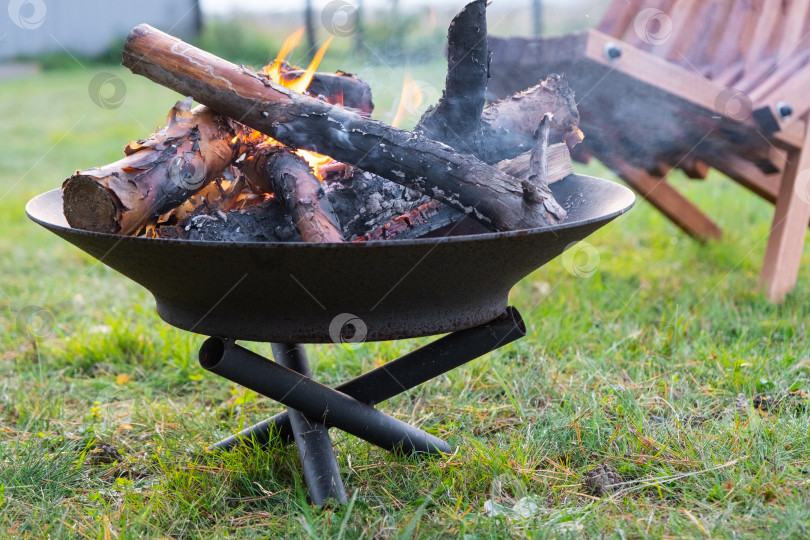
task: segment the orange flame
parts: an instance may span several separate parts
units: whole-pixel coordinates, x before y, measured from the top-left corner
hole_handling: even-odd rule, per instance
[[[323,58],[334,36],[332,36],[319,48],[303,75],[295,80],[281,82],[282,85],[296,92],[302,93],[309,85],[316,70]]]
[[[414,114],[422,104],[423,100],[423,94],[417,83],[411,79],[410,75],[407,72],[404,77],[402,90],[398,106],[394,118],[390,124],[394,127],[399,127],[401,123],[406,117]]]
[[[286,38],[275,60],[261,70],[274,82],[295,92],[302,93],[307,89],[333,38],[332,36],[319,48],[306,70],[300,77],[289,81],[281,76],[281,65],[285,58],[298,44],[303,36],[304,28],[302,27]],[[295,153],[305,159],[314,173],[319,179],[323,180],[322,176],[318,171],[318,166],[331,161],[330,157],[304,150],[297,150]],[[269,137],[268,141],[277,144],[281,144]],[[342,107],[342,93],[339,100]]]
[[[301,27],[292,34],[286,38],[276,58],[272,63],[265,66],[262,71],[269,76],[269,78],[275,82],[279,82],[281,63],[290,52],[295,48],[302,38],[305,28]]]
[[[298,93],[303,93],[309,85],[333,38],[333,36],[328,39],[318,50],[304,73],[298,78],[291,80],[286,80],[280,76],[281,65],[285,58],[300,41],[304,31],[303,27],[297,30],[285,40],[275,60],[263,68],[262,72],[268,75],[271,80]]]
[[[323,175],[319,172],[318,167],[332,160],[330,157],[313,152],[301,149],[299,149],[294,153],[300,156],[305,160],[306,160],[313,172],[320,180],[324,179]]]

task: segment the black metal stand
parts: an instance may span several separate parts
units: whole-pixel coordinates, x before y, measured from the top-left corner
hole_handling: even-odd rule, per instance
[[[288,410],[211,446],[211,450],[228,450],[243,442],[265,444],[273,433],[277,433],[286,443],[295,440],[311,500],[320,507],[330,498],[342,503],[347,499],[327,430],[336,427],[387,450],[399,450],[407,454],[417,453],[432,454],[448,453],[452,450],[445,441],[376,410],[373,406],[463,364],[524,336],[526,329],[516,308],[508,307],[500,317],[483,325],[449,334],[436,341],[331,389],[312,380],[304,346],[296,344],[272,344],[276,363],[239,346],[232,340],[216,337],[208,338],[199,351],[200,364],[210,371],[286,405]]]

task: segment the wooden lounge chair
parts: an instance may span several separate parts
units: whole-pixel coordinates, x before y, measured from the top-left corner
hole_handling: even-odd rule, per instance
[[[564,72],[576,92],[586,138],[573,157],[583,162],[592,156],[600,160],[688,234],[702,240],[720,237],[721,229],[666,181],[667,172],[676,167],[692,178],[704,178],[711,166],[775,204],[775,212],[760,280],[769,299],[780,302],[795,285],[807,226],[810,221],[810,134],[807,130],[810,100],[810,3],[806,0],[614,0],[596,29],[554,38],[489,38],[493,56],[489,97],[496,99],[530,85],[550,72]]]

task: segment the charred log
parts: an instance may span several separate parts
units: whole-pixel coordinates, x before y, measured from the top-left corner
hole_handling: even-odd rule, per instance
[[[457,153],[447,146],[416,134],[399,130],[315,99],[292,92],[260,77],[246,68],[237,66],[182,42],[147,25],[140,25],[130,33],[124,49],[124,65],[134,72],[196,99],[222,113],[231,116],[289,146],[311,150],[354,165],[431,196],[499,230],[510,230],[543,226],[557,221],[543,205],[527,203],[519,181],[471,156]]]
[[[550,143],[564,142],[571,148],[583,140],[583,135],[579,128],[579,117],[573,92],[570,88],[564,75],[552,74],[537,85],[492,104],[485,108],[482,114],[482,131],[477,143],[476,155],[485,162],[492,163],[513,158],[533,148],[535,143],[535,131],[546,113],[552,113]]]
[[[477,0],[467,5],[453,20],[448,31],[448,68],[445,91],[438,104],[430,108],[423,116],[415,130],[466,153],[472,153],[489,163],[517,157],[534,143],[534,127],[540,122],[554,111],[564,116],[556,125],[557,138],[573,146],[581,140],[581,133],[578,128],[579,119],[573,95],[563,77],[552,75],[538,85],[522,93],[488,107],[482,120],[482,114],[487,88],[490,54],[487,48],[486,17],[486,1]],[[544,160],[545,189],[527,178],[530,174],[528,156],[531,152],[526,152],[525,166],[511,175],[523,178],[524,194],[531,203],[542,204],[558,219],[565,216],[565,212],[547,188],[550,127],[546,120],[542,156]],[[422,228],[402,227],[403,223],[431,223],[419,219],[427,212],[438,212],[441,206],[429,204],[417,208],[365,236],[370,239],[376,235],[404,237]],[[464,217],[462,213],[442,210],[442,214],[449,222],[457,222]]]
[[[472,153],[475,147],[474,143],[478,134],[482,111],[485,104],[490,57],[487,44],[486,0],[475,0],[467,5],[451,22],[448,32],[448,67],[443,96],[436,105],[428,109],[422,117],[414,130],[432,139],[443,142],[465,153]]]
[[[406,213],[396,217],[378,229],[370,231],[357,240],[363,241],[400,239],[421,238],[432,232],[457,223],[467,217],[454,209],[434,200],[425,203]],[[489,232],[485,227],[479,232]]]
[[[420,238],[440,232],[447,235],[462,234],[477,234],[488,232],[487,228],[480,224],[461,223],[467,216],[448,206],[434,200],[423,198],[407,203],[412,209],[390,219],[390,212],[378,215],[362,224],[369,231],[363,234],[354,233],[358,240],[395,239]],[[574,172],[568,147],[564,142],[548,146],[547,171],[548,184],[561,180]],[[532,152],[527,152],[511,160],[504,160],[495,164],[495,168],[521,179],[528,180],[532,172]],[[386,193],[380,190],[372,193]],[[386,197],[380,197],[384,202]]]
[[[565,143],[556,143],[548,146],[548,183],[550,184],[562,179],[570,174],[574,173],[572,164],[570,151]],[[524,179],[531,173],[531,161],[532,151],[521,154],[513,159],[507,159],[494,164],[497,168],[517,178]]]
[[[315,177],[306,161],[286,148],[270,142],[257,147],[253,154],[243,162],[242,169],[246,175],[247,181],[255,191],[273,192],[280,199],[291,216],[303,242],[343,242],[343,237],[336,217],[319,179]]]
[[[235,132],[229,120],[203,106],[190,110],[191,99],[176,103],[169,115],[166,126],[157,131],[147,139],[129,143],[125,149],[126,157],[112,164],[79,172],[64,181],[64,214],[71,227],[98,232],[128,234],[136,232],[149,220],[181,204],[191,195],[220,175],[233,157],[232,138]]]
[[[335,73],[328,73],[318,72],[314,73],[305,93],[316,98],[321,97],[331,104],[339,105],[353,110],[362,116],[370,116],[374,108],[371,89],[368,83],[354,75],[343,71],[339,71]],[[289,81],[295,80],[305,75],[305,70],[290,65],[282,61],[280,72],[282,79]]]
[[[548,191],[549,179],[548,167],[549,157],[549,139],[551,114],[547,113],[541,121],[539,126],[536,131],[536,135],[535,146],[530,155],[529,170],[527,177],[523,182],[524,190],[530,199],[536,202],[541,202],[544,198],[544,193]]]

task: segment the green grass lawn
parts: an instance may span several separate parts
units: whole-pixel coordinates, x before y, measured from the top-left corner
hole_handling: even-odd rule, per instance
[[[452,455],[431,461],[392,455],[335,430],[332,434],[351,504],[318,512],[307,503],[294,447],[277,447],[196,458],[205,445],[281,410],[277,404],[205,372],[195,358],[203,337],[176,330],[158,319],[150,294],[26,219],[23,208],[29,197],[56,187],[75,170],[115,161],[127,141],[145,136],[160,124],[178,96],[116,67],[48,73],[0,83],[3,140],[0,163],[0,308],[0,537],[202,537],[473,538],[597,536],[624,537],[806,537],[810,532],[810,416],[802,393],[810,391],[810,340],[808,334],[810,266],[806,256],[795,292],[780,306],[769,305],[755,289],[773,208],[716,174],[701,182],[673,181],[726,229],[724,240],[703,247],[687,238],[644,202],[587,240],[599,262],[592,277],[576,277],[558,258],[528,277],[510,293],[530,329],[524,339],[380,405],[381,410],[447,438],[455,449]],[[330,386],[414,348],[427,340],[367,344],[352,352],[331,345],[309,347],[315,375]],[[88,83],[101,70],[122,78],[127,91],[121,107],[105,110],[88,98]],[[372,82],[380,118],[390,120],[402,75],[380,68],[360,73]],[[583,474],[602,463],[615,469],[625,484],[613,496],[594,497],[583,483]],[[412,66],[412,77],[441,89],[442,65]],[[750,404],[756,396],[786,397],[783,407],[755,411]],[[579,171],[613,179],[610,173],[595,163]],[[119,460],[104,459],[102,443],[118,448]],[[487,515],[488,500],[507,515]],[[520,517],[512,505],[519,499],[527,517]],[[270,353],[267,345],[250,344],[257,352]]]

